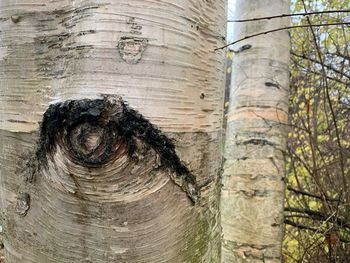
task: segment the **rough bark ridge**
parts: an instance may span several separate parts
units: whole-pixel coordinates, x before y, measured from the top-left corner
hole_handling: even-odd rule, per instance
[[[0,137],[0,209],[4,227],[5,254],[7,263],[32,262],[38,263],[105,262],[150,262],[154,263],[217,262],[220,256],[219,179],[221,160],[220,153],[222,118],[222,91],[224,76],[224,51],[214,52],[215,48],[225,43],[225,0],[129,1],[71,0],[35,2],[0,0]],[[119,95],[129,106],[117,101],[111,102],[113,95]],[[42,147],[37,148],[38,138]],[[49,118],[53,112],[56,118]]]
[[[286,144],[288,116],[289,72],[289,47],[290,39],[287,31],[282,31],[249,39],[236,44],[233,48],[238,51],[233,58],[233,70],[230,95],[230,103],[228,115],[222,195],[221,200],[222,224],[224,237],[222,249],[222,263],[239,263],[243,262],[266,263],[281,262],[281,252],[283,221],[284,178],[285,174],[284,155]],[[289,13],[289,0],[238,0],[236,4],[236,19],[245,19]],[[235,24],[235,39],[240,39],[246,36],[276,28],[282,28],[288,25],[289,19],[275,19]]]

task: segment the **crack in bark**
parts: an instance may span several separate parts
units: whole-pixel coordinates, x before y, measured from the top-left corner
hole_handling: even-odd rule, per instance
[[[278,89],[280,89],[280,88],[279,84],[271,82],[265,82],[265,86],[270,87],[274,87]]]
[[[269,141],[265,139],[249,139],[249,140],[241,142],[242,143],[236,143],[239,144],[247,145],[249,144],[265,146],[268,145],[274,147],[276,146],[276,144]]]

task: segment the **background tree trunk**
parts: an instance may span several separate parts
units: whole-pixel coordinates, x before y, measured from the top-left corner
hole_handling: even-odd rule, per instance
[[[201,1],[162,1],[121,0],[109,2],[101,1],[47,1],[35,2],[0,0],[0,112],[1,120],[0,133],[1,165],[0,188],[1,214],[4,226],[4,239],[6,262],[38,262],[218,262],[220,255],[220,234],[218,206],[222,112],[224,69],[224,51],[214,52],[214,48],[225,42],[225,0]],[[157,125],[159,130],[149,123]]]
[[[232,48],[241,51],[234,56],[232,67],[233,71],[226,139],[222,197],[221,198],[222,224],[224,237],[222,255],[222,262],[281,262],[281,250],[283,218],[284,176],[285,171],[284,153],[286,145],[288,106],[289,76],[289,36],[286,30],[249,39],[238,43]],[[238,0],[236,6],[236,19],[245,19],[289,13],[289,0],[268,0],[262,1],[248,0]],[[288,25],[288,19],[274,19],[244,23],[237,23],[234,30],[235,40],[253,34],[276,28],[281,28]]]

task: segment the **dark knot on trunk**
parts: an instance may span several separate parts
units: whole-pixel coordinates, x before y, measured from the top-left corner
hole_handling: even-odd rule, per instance
[[[126,105],[126,104],[121,98],[106,96],[101,99],[90,100],[92,99],[71,100],[60,103],[52,104],[45,113],[42,122],[40,132],[39,144],[36,156],[41,166],[45,167],[48,161],[56,152],[59,147],[63,154],[64,158],[68,158],[71,162],[84,167],[97,168],[104,167],[126,155],[132,160],[136,162],[142,151],[141,148],[147,147],[153,149],[155,153],[159,156],[161,168],[169,169],[171,174],[176,174],[170,178],[184,190],[193,202],[197,201],[199,197],[199,192],[195,177],[191,173],[188,169],[180,160],[176,153],[174,143],[156,127],[140,114]]]

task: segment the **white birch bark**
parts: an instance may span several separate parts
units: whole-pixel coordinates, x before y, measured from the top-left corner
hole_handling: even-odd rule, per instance
[[[6,263],[101,262],[217,262],[220,256],[219,191],[220,155],[224,69],[224,53],[213,50],[225,42],[225,0],[168,0],[68,1],[26,1],[0,0],[0,151],[0,208],[4,229],[4,239]],[[101,94],[110,94],[106,102],[114,100],[112,95],[117,95],[159,128],[166,136],[174,141],[177,156],[196,179],[196,186],[202,198],[194,203],[189,199],[191,189],[176,177],[174,169],[165,166],[166,158],[162,159],[161,146],[153,147],[152,140],[145,142],[139,129],[135,135],[137,161],[127,155],[129,144],[124,140],[114,141],[115,153],[102,165],[83,166],[77,154],[89,153],[110,135],[94,124],[81,123],[70,132],[66,130],[66,119],[60,127],[52,127],[46,131],[56,136],[54,149],[43,151],[47,160],[46,167],[38,166],[37,154],[40,125],[45,111],[54,103],[63,103],[68,100],[80,100],[65,108],[74,111],[73,104],[78,102],[80,109],[86,106],[81,99],[102,103]],[[112,108],[99,111],[89,106],[88,116],[98,115],[108,119],[123,117],[118,102]],[[66,142],[72,143],[72,148],[67,147]],[[84,130],[86,137],[79,139]],[[58,120],[51,117],[51,124]]]
[[[281,248],[283,224],[284,172],[284,152],[286,145],[286,128],[288,112],[289,69],[289,35],[287,31],[282,31],[256,37],[240,42],[233,46],[233,50],[242,50],[234,56],[232,68],[233,72],[232,78],[225,150],[225,157],[221,203],[223,235],[222,258],[222,263],[257,262],[281,262]],[[262,17],[289,13],[290,0],[266,0],[262,1],[248,0],[237,0],[235,19],[242,19]],[[235,24],[234,33],[234,39],[240,39],[246,36],[277,28],[282,28],[288,25],[288,19],[273,19]]]

